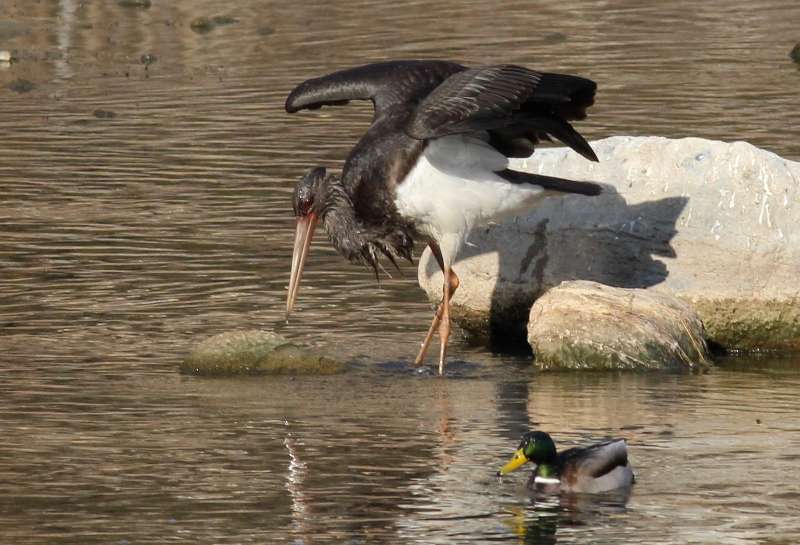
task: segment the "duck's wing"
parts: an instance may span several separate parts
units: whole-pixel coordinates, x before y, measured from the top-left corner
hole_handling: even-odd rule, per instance
[[[467,68],[454,62],[431,60],[400,60],[375,63],[339,71],[320,77],[307,80],[296,87],[287,98],[285,108],[287,112],[293,113],[303,109],[317,109],[323,106],[345,104],[351,100],[372,100],[377,116],[393,106],[409,103],[415,104],[453,74]]]
[[[633,475],[628,462],[627,446],[624,438],[583,448],[575,448],[564,451],[559,456],[560,460],[562,481],[566,481],[567,485],[576,491],[595,492],[627,486],[632,483]]]
[[[539,72],[515,65],[493,65],[459,71],[451,75],[424,98],[414,111],[406,128],[407,134],[417,139],[430,139],[453,134],[488,131],[491,145],[509,157],[530,156],[536,144],[543,140],[558,139],[588,159],[597,161],[597,157],[585,139],[568,122],[586,118],[586,109],[593,104],[596,88],[594,81],[575,76]]]

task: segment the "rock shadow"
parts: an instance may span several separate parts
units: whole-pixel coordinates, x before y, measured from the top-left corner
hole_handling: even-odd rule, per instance
[[[548,198],[529,215],[510,220],[518,232],[505,243],[498,237],[494,227],[474,229],[458,257],[462,260],[488,252],[498,251],[499,278],[493,287],[488,327],[490,346],[493,350],[512,351],[527,348],[527,324],[532,303],[545,291],[567,280],[588,280],[622,288],[646,288],[663,282],[669,274],[667,265],[656,257],[677,257],[671,242],[678,231],[677,221],[688,203],[688,197],[671,197],[629,205],[613,186],[604,183],[604,193],[599,197],[568,196]],[[524,289],[513,285],[528,284]]]

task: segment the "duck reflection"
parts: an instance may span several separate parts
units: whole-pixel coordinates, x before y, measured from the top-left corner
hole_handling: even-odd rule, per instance
[[[558,527],[575,527],[596,525],[611,514],[626,512],[632,489],[628,488],[599,494],[569,494],[555,495],[531,491],[530,503],[526,506],[516,506],[509,510],[512,516],[503,522],[517,538],[519,543],[534,545],[552,545],[558,542]]]

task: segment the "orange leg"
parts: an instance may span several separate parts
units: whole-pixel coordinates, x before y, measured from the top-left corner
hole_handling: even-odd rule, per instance
[[[444,294],[442,305],[443,309],[439,325],[440,347],[439,370],[439,376],[443,375],[448,342],[451,330],[450,323],[450,301],[452,293],[451,286],[451,278],[457,278],[447,266],[444,271],[443,295]]]
[[[441,338],[441,327],[440,322],[447,307],[447,334],[449,337],[449,300],[455,292],[459,285],[459,279],[451,269],[448,274],[444,274],[443,294],[442,300],[438,306],[431,324],[417,356],[415,360],[415,365],[422,364],[435,331],[439,328]],[[445,269],[443,258],[439,247],[434,243],[430,243],[429,246],[441,269],[444,273]],[[443,361],[440,361],[440,375],[443,370]]]

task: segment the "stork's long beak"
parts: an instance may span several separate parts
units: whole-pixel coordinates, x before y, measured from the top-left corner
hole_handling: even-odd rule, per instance
[[[522,448],[519,448],[515,453],[513,457],[498,471],[498,475],[504,475],[513,471],[517,469],[528,461],[528,459],[525,455]]]
[[[296,298],[306,258],[314,232],[318,222],[318,217],[315,213],[310,213],[306,216],[299,216],[297,220],[296,233],[295,237],[290,280],[288,289],[286,313],[287,320],[293,308]]]

